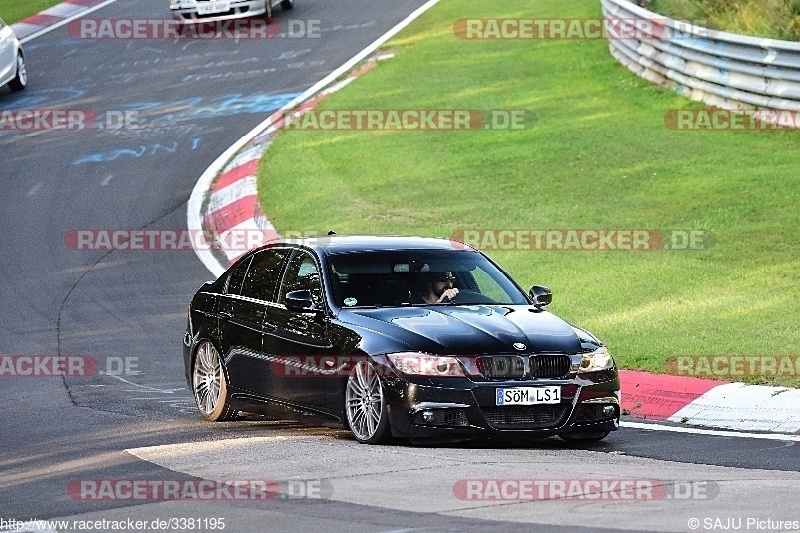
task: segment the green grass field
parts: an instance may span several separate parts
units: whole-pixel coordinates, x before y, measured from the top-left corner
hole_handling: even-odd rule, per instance
[[[43,10],[58,4],[64,0],[27,0],[23,1],[17,0],[0,0],[0,16],[6,23],[11,24],[38,13]]]
[[[799,133],[730,131],[680,132],[665,128],[664,115],[672,108],[700,108],[699,104],[652,86],[613,61],[604,41],[465,41],[454,36],[452,26],[458,18],[487,16],[473,0],[449,0],[439,4],[386,46],[399,54],[325,101],[319,109],[525,109],[537,113],[536,126],[522,131],[284,131],[278,135],[260,168],[259,187],[264,210],[280,231],[328,231],[357,234],[404,234],[445,237],[464,229],[562,229],[566,228],[699,229],[713,232],[717,243],[706,251],[506,251],[489,253],[523,285],[546,284],[555,292],[551,311],[598,334],[610,347],[621,367],[662,372],[666,358],[676,355],[800,355],[800,255],[796,230],[800,226]],[[598,0],[508,0],[491,13],[499,17],[600,17]],[[779,384],[800,385],[797,375],[773,380]]]

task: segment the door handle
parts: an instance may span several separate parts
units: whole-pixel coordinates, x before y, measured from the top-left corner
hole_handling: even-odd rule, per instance
[[[219,314],[221,317],[226,318],[231,318],[233,317],[233,313],[229,311],[220,311]]]

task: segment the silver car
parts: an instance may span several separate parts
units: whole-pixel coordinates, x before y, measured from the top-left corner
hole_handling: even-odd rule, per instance
[[[239,18],[263,15],[271,18],[274,8],[279,5],[285,10],[292,9],[295,0],[171,0],[170,9],[175,19],[187,22]]]
[[[27,82],[27,72],[22,48],[20,43],[11,27],[6,24],[1,18],[0,21],[0,87],[8,84],[11,89],[17,91],[25,89]]]

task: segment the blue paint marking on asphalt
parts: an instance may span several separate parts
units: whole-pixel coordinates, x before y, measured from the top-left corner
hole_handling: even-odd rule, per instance
[[[168,102],[139,102],[126,105],[124,111],[134,111],[139,113],[140,118],[139,125],[167,122],[171,124],[187,120],[216,118],[241,114],[252,114],[270,112],[282,107],[298,96],[300,93],[269,94],[258,92],[245,95],[239,93],[210,98],[197,97]]]
[[[23,94],[10,98],[4,106],[1,100],[2,110],[14,110],[45,106],[49,107],[81,98],[85,95],[85,91],[77,88],[56,88],[50,89],[28,90]]]
[[[77,165],[88,163],[100,163],[114,161],[122,157],[127,156],[138,158],[147,155],[154,155],[160,151],[170,154],[175,153],[182,144],[179,140],[166,144],[156,143],[152,145],[142,145],[131,148],[125,148],[104,152],[92,154],[75,160],[72,164]],[[190,149],[195,150],[203,138],[193,138],[190,144]]]
[[[258,92],[246,95],[239,93],[210,98],[197,97],[168,102],[138,102],[126,105],[124,111],[136,112],[139,117],[135,127],[173,124],[183,121],[216,118],[241,114],[269,113],[281,108],[295,98],[300,93],[287,93],[274,95]],[[110,151],[92,154],[78,158],[71,164],[76,165],[88,163],[100,163],[117,160],[121,157],[128,156],[137,158],[148,155],[154,155],[158,152],[175,153],[179,147],[180,142],[176,141],[171,145],[156,144],[151,146],[142,145],[131,147],[126,147]],[[190,150],[195,150],[202,138],[198,137],[189,141]],[[165,114],[158,113],[165,110]]]

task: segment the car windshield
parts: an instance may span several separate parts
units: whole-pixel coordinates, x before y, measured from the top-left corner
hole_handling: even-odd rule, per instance
[[[456,305],[497,304],[508,305],[528,303],[524,295],[509,278],[480,253],[460,250],[404,250],[400,251],[363,251],[332,254],[329,259],[334,303],[340,307],[381,307],[427,305],[435,305],[433,295],[440,296],[443,290],[457,289],[458,293],[452,300],[445,297],[439,305]]]

